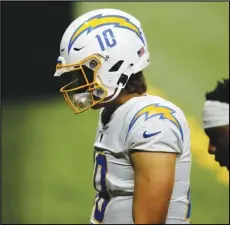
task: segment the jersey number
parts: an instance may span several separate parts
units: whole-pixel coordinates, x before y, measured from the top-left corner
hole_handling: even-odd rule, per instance
[[[96,153],[95,158],[95,162],[94,181],[94,186],[96,190],[100,193],[103,193],[103,196],[106,196],[106,199],[102,197],[98,194],[97,195],[95,199],[94,208],[94,218],[97,222],[102,223],[104,218],[104,214],[107,206],[109,202],[109,195],[106,186],[106,181],[107,165],[106,156],[100,153]]]
[[[106,45],[106,46],[111,48],[115,46],[117,43],[114,35],[112,29],[106,29],[108,30],[104,30],[102,33],[102,38],[101,35],[96,35],[96,37],[99,43],[101,50],[104,51],[105,49],[105,43]],[[103,40],[104,38],[104,42]]]

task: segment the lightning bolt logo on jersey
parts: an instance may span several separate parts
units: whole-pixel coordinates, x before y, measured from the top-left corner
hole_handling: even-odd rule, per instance
[[[127,29],[137,34],[137,35],[145,45],[144,40],[137,26],[132,23],[128,18],[122,16],[114,15],[108,15],[102,16],[102,14],[100,14],[98,15],[93,17],[84,22],[83,24],[79,26],[73,34],[69,42],[68,51],[69,52],[72,46],[77,39],[85,32],[88,34],[93,30],[100,27],[108,25],[114,25],[114,27],[120,28]]]
[[[166,119],[173,123],[177,128],[180,132],[182,140],[183,140],[183,132],[179,122],[178,121],[174,115],[175,111],[169,107],[163,106],[157,103],[158,104],[152,104],[144,107],[136,113],[130,124],[128,132],[130,131],[133,126],[140,117],[145,116],[145,121],[146,121],[151,118],[157,116],[162,120]]]

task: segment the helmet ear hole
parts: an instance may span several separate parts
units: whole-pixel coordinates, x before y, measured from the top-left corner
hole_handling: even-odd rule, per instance
[[[122,60],[119,61],[112,66],[109,71],[110,72],[115,72],[119,70],[124,61]]]

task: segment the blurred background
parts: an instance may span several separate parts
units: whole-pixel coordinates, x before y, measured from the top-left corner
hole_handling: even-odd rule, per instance
[[[31,223],[88,224],[94,197],[94,191],[92,186],[93,158],[93,145],[97,122],[98,112],[89,111],[76,116],[67,105],[59,91],[64,78],[57,80],[52,77],[55,70],[56,60],[59,55],[59,45],[62,35],[69,24],[79,15],[93,9],[110,7],[120,9],[132,14],[141,21],[147,38],[151,55],[151,65],[145,72],[149,87],[149,93],[162,96],[174,102],[183,109],[187,117],[191,128],[193,160],[191,178],[192,219],[191,224],[227,224],[229,220],[229,178],[227,170],[220,167],[206,151],[208,141],[202,130],[201,121],[205,92],[213,89],[219,79],[227,78],[229,74],[229,10],[227,2],[160,3],[156,2],[142,3],[102,2],[98,3],[50,2],[1,2],[2,30],[1,34],[2,42],[2,155],[2,223],[15,223],[20,224]]]

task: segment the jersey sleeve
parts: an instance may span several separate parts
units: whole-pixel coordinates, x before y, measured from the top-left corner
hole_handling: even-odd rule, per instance
[[[137,151],[162,152],[168,152],[172,153],[181,154],[183,147],[183,131],[181,127],[180,121],[177,119],[175,114],[173,115],[168,112],[164,114],[162,113],[157,113],[153,114],[143,111],[143,114],[136,114],[129,123],[127,131],[126,140],[126,148],[129,152],[134,150]]]

